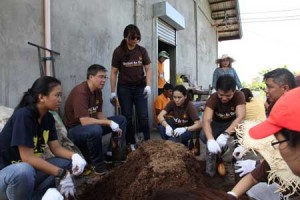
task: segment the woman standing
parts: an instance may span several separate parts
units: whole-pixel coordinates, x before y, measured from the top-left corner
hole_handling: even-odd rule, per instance
[[[75,191],[73,182],[69,171],[71,168],[74,175],[78,175],[83,172],[86,162],[81,156],[62,147],[57,140],[57,134],[55,126],[55,121],[49,110],[57,111],[61,102],[62,89],[60,81],[53,77],[45,76],[36,80],[30,89],[25,93],[16,109],[4,127],[0,135],[0,199],[41,199],[46,190],[51,187],[56,187],[55,181],[58,185],[58,188],[62,195],[66,196],[73,195]],[[41,157],[45,150],[47,144],[50,150],[56,157],[45,160]]]
[[[178,141],[178,139],[182,143],[187,146],[188,145],[188,141],[192,136],[193,132],[199,131],[201,127],[201,123],[199,118],[198,113],[191,101],[187,100],[187,92],[186,88],[182,85],[176,85],[173,90],[173,98],[161,112],[158,116],[158,120],[160,124],[158,128],[162,139],[169,140]],[[165,115],[170,115],[173,117],[170,119],[165,119]]]
[[[131,149],[135,151],[135,135],[133,123],[133,104],[135,108],[139,122],[139,129],[143,132],[145,141],[146,140],[150,139],[150,133],[148,121],[148,116],[147,99],[151,94],[151,71],[150,64],[151,62],[146,49],[138,44],[141,40],[141,36],[139,28],[132,24],[125,27],[123,34],[124,38],[119,46],[113,52],[111,73],[110,77],[111,81],[111,99],[118,98],[121,108],[122,115],[123,115],[127,118],[126,140],[127,144],[131,144]],[[116,85],[117,77],[118,75],[117,94],[116,93]]]
[[[227,55],[228,54],[223,54],[222,57],[216,60],[216,63],[219,64],[219,67],[215,69],[214,73],[213,74],[212,88],[215,89],[216,89],[216,83],[219,77],[225,74],[229,74],[230,75],[235,79],[238,89],[241,89],[242,87],[242,85],[238,76],[235,70],[232,66],[232,64],[235,60]]]

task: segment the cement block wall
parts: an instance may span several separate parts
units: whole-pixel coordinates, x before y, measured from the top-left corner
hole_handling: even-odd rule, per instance
[[[152,89],[154,94],[148,103],[149,105],[150,125],[153,121],[152,105],[156,94],[157,58],[157,39],[155,21],[153,14],[153,4],[162,0],[91,0],[87,1],[73,0],[66,0],[62,1],[51,1],[51,23],[52,49],[62,54],[55,57],[56,75],[62,81],[64,92],[63,101],[75,85],[86,80],[86,69],[92,64],[97,63],[105,66],[110,72],[112,52],[120,43],[123,37],[123,31],[126,25],[134,23],[141,29],[142,39],[140,44],[147,49],[152,61],[153,77]],[[29,88],[35,79],[39,77],[39,67],[37,49],[27,44],[28,41],[44,46],[44,40],[43,1],[29,0],[1,0],[0,7],[0,104],[10,107],[16,106],[23,92]],[[213,70],[216,66],[214,62],[217,57],[217,35],[215,29],[211,26],[209,6],[207,0],[167,0],[185,19],[186,29],[177,32],[176,61],[177,72],[189,75],[191,79],[206,88],[211,84]],[[113,114],[113,107],[109,104],[110,90],[110,84],[108,80],[104,89],[104,112],[108,116]]]

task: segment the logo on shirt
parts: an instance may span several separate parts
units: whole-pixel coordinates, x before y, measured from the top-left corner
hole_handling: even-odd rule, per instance
[[[45,151],[46,145],[48,143],[49,135],[49,130],[42,130],[42,132],[36,136],[35,135],[33,139],[34,145],[34,154],[38,156],[42,155]]]

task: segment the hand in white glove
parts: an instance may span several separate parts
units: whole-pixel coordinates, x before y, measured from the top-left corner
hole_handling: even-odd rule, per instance
[[[86,162],[79,154],[76,153],[72,155],[72,174],[78,176],[76,175],[80,175],[83,172],[85,167],[87,163]]]
[[[243,159],[241,158],[246,154],[247,150],[248,149],[246,149],[239,145],[239,146],[235,148],[232,154],[233,157],[237,160]]]
[[[217,139],[216,140],[216,141],[219,145],[221,148],[225,146],[226,146],[228,138],[229,138],[229,135],[221,133],[223,134],[219,135]]]
[[[110,98],[111,100],[115,98],[117,98],[117,96],[115,92],[112,92]]]
[[[74,184],[70,173],[68,171],[66,175],[61,181],[60,179],[59,186],[60,189],[59,190],[62,195],[66,198],[68,198],[70,196],[74,196],[75,190]]]
[[[216,154],[219,152],[221,152],[221,149],[219,145],[214,139],[211,139],[207,141],[207,147],[209,152]]]
[[[174,136],[177,137],[178,137],[185,132],[186,132],[186,128],[182,127],[180,128],[176,128],[174,131]]]
[[[147,98],[151,96],[151,87],[150,86],[146,86],[144,89],[144,92],[143,93],[146,97]]]
[[[122,130],[120,129],[118,124],[111,120],[110,127],[112,130],[112,131],[116,132],[120,132]]]
[[[234,171],[237,173],[241,173],[238,175],[241,177],[250,172],[254,170],[255,169],[256,161],[254,160],[239,160],[241,161],[237,161],[235,165],[236,167],[240,167]]]
[[[64,198],[59,191],[55,188],[49,188],[44,195],[43,194],[42,200],[64,200]]]
[[[173,136],[173,130],[171,126],[169,125],[167,125],[166,128],[166,135],[170,136],[169,137]]]

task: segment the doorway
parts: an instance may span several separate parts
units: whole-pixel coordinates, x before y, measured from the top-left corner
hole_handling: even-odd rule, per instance
[[[176,83],[176,50],[175,46],[168,44],[160,40],[158,40],[158,53],[161,51],[167,51],[169,54],[169,59],[165,60],[164,63],[164,74],[165,80],[169,83],[173,84],[175,87]]]

